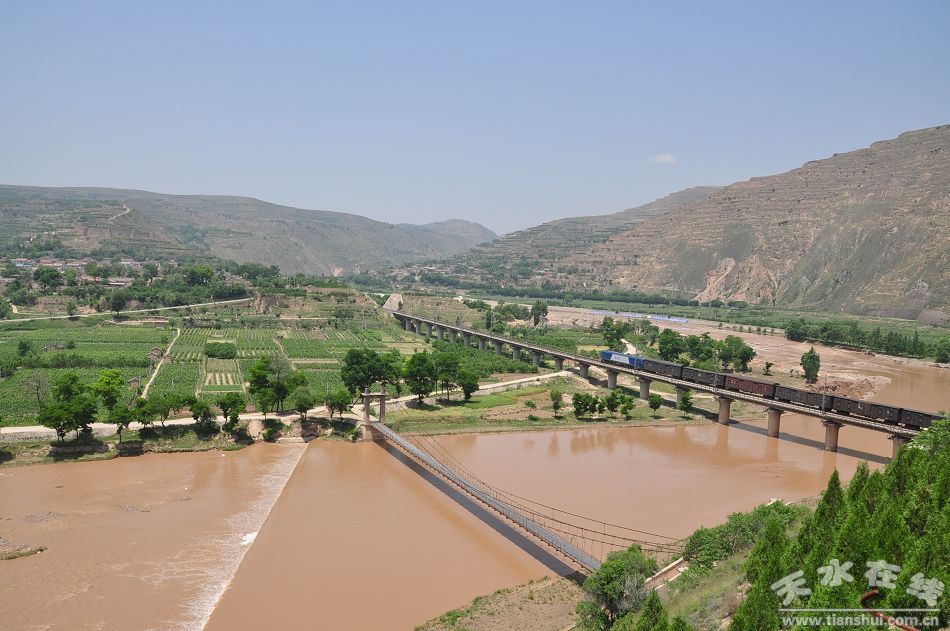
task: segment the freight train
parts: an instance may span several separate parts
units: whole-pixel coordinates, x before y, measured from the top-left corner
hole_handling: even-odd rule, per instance
[[[609,351],[603,351],[600,358],[605,362],[619,364],[638,370],[721,389],[751,394],[783,402],[796,404],[893,425],[899,425],[918,430],[927,428],[940,416],[907,408],[901,408],[868,401],[798,389],[735,375],[699,369],[682,364]]]

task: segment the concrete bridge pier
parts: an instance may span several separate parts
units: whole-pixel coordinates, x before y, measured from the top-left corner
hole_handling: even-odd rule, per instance
[[[449,334],[450,341],[453,343],[457,343],[458,331],[454,329],[450,329]]]
[[[642,400],[646,400],[650,395],[650,390],[651,380],[646,378],[641,377],[638,379],[639,385],[639,398]]]
[[[386,397],[385,393],[371,393],[367,391],[363,393],[363,418],[360,424],[361,436],[361,441],[381,441],[385,439],[382,433],[375,429],[371,424],[370,409],[373,399],[379,399],[378,419],[381,424],[385,421],[385,413]]]
[[[403,320],[404,327],[406,332],[411,332],[411,320],[407,318]]]
[[[731,404],[734,400],[724,397],[718,397],[719,405],[718,423],[729,426],[731,414]]]
[[[433,333],[433,325],[430,323],[426,323],[424,324],[426,333],[425,332],[425,337],[428,338],[432,337]]]
[[[837,452],[838,448],[839,431],[842,425],[841,423],[828,419],[823,419],[822,422],[825,427],[825,450],[831,452]]]
[[[486,347],[486,339],[482,337],[478,337],[477,340],[478,349],[482,351],[484,351]]]
[[[521,348],[516,346],[512,346],[512,355],[514,360],[516,361],[520,361],[521,357]]]
[[[780,421],[782,413],[782,410],[771,408],[767,408],[768,420],[768,425],[767,434],[769,437],[778,438],[780,431]]]
[[[607,387],[612,390],[617,387],[617,380],[618,372],[613,370],[607,369]]]
[[[683,398],[690,390],[687,388],[676,386],[675,389],[677,408],[679,408],[682,402]]]
[[[495,340],[493,340],[494,350],[495,348],[495,352],[498,356],[503,354],[503,343],[499,341]]]
[[[415,320],[413,324],[413,329],[416,334],[421,335],[422,333],[422,322],[418,320]]]
[[[899,451],[902,446],[908,443],[910,439],[908,437],[896,434],[890,435],[890,439],[892,442],[892,459],[897,457]]]
[[[532,356],[532,364],[535,368],[539,368],[541,366],[542,358],[542,353],[539,351],[533,351]]]
[[[466,332],[463,332],[462,336],[463,338],[463,342],[466,347],[470,347],[471,345],[471,334]]]
[[[554,357],[554,362],[556,370],[559,371],[563,370],[563,367],[564,359],[560,357]]]
[[[590,368],[589,364],[578,363],[578,367],[580,376],[584,379],[589,379],[589,368]]]
[[[444,327],[439,326],[438,328],[437,326],[437,337],[440,341],[444,340],[445,336],[445,331]]]

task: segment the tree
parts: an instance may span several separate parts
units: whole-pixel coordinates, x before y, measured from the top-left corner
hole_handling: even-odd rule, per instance
[[[604,407],[613,414],[619,409],[623,395],[618,390],[613,390],[603,398]]]
[[[371,391],[373,385],[384,380],[391,375],[391,366],[387,365],[375,350],[364,348],[353,348],[348,350],[344,357],[341,369],[341,380],[351,394],[351,398],[359,395],[365,391]]]
[[[308,388],[304,387],[299,387],[291,394],[291,403],[293,407],[300,415],[301,422],[306,421],[307,413],[316,404],[316,399]]]
[[[816,382],[817,380],[820,368],[820,357],[813,347],[801,357],[801,365],[804,371],[804,377],[807,383],[812,384]]]
[[[546,302],[538,300],[532,305],[530,313],[534,326],[538,325],[542,319],[547,317],[548,313],[548,306]]]
[[[632,631],[668,631],[669,627],[668,619],[668,615],[662,601],[656,591],[652,590],[644,602],[639,616],[636,620],[636,624],[623,624],[624,620],[619,624],[613,627],[619,631],[629,630]],[[632,621],[634,616],[628,614],[628,618]]]
[[[138,422],[144,427],[150,426],[158,415],[155,406],[148,400],[138,396],[134,401],[131,408],[133,421]]]
[[[736,370],[743,372],[749,372],[749,362],[757,356],[756,351],[739,337],[734,335],[729,335],[725,339],[718,342],[717,346],[719,359],[724,367],[730,364],[732,364]]]
[[[67,315],[71,317],[75,315],[77,311],[77,306],[76,302],[71,300],[66,305],[66,309]]]
[[[686,350],[686,345],[682,336],[677,332],[671,329],[667,328],[661,331],[657,340],[659,354],[662,359],[668,361],[673,361],[677,359],[680,354]]]
[[[775,364],[772,362],[765,362],[764,370],[763,371],[763,375],[768,376],[772,376],[771,369]]]
[[[692,395],[691,391],[687,389],[688,390],[683,391],[681,395],[677,406],[680,411],[687,413],[691,410],[693,401],[692,400]]]
[[[122,442],[122,432],[129,427],[133,419],[133,414],[131,410],[124,405],[117,405],[109,411],[108,421],[116,425],[116,431],[118,435],[118,442]]]
[[[351,409],[352,403],[352,398],[348,389],[341,389],[331,393],[326,397],[325,404],[331,419],[336,412],[340,416]]]
[[[950,337],[943,337],[935,346],[935,360],[939,363],[950,363]]]
[[[17,355],[21,358],[25,357],[32,349],[32,342],[25,338],[20,338],[17,342]]]
[[[626,613],[639,610],[648,596],[645,586],[645,581],[659,569],[656,561],[645,556],[638,545],[634,545],[626,550],[610,553],[599,569],[590,574],[584,582],[583,587],[587,600],[601,610],[609,622],[615,621]],[[582,613],[580,606],[577,613]]]
[[[186,274],[186,282],[190,285],[206,285],[214,278],[214,270],[209,266],[204,264],[200,264],[189,268]]]
[[[196,422],[195,429],[197,433],[210,433],[216,428],[215,419],[215,415],[210,404],[205,400],[201,399],[197,399],[191,407],[192,417]]]
[[[237,424],[240,414],[246,410],[246,401],[243,395],[237,392],[231,392],[217,397],[216,404],[221,411],[226,420],[224,427],[226,431],[232,431]]]
[[[678,615],[673,617],[670,624],[670,631],[693,631],[692,627],[688,623],[685,619]]]
[[[121,395],[122,391],[126,386],[121,370],[117,369],[107,369],[100,372],[97,378],[92,384],[90,389],[93,394],[101,399],[106,409],[110,411],[115,408]]]
[[[78,430],[79,426],[76,420],[65,405],[61,401],[41,406],[37,419],[40,424],[55,431],[60,441],[63,442],[66,434],[71,431]]]
[[[46,267],[40,266],[34,272],[33,279],[47,291],[52,291],[64,283],[62,275],[57,269],[50,267]]]
[[[580,392],[574,394],[572,398],[572,403],[576,417],[579,418],[589,416],[594,414],[598,411],[600,402],[599,398],[595,395]]]
[[[478,375],[473,371],[469,369],[460,369],[458,373],[457,382],[463,392],[464,400],[469,401],[473,393],[479,389],[479,384]]]
[[[127,302],[127,298],[126,294],[118,290],[113,290],[108,299],[109,310],[117,315],[126,308]]]
[[[404,379],[410,393],[416,396],[419,404],[434,391],[438,384],[438,374],[430,354],[426,352],[418,352],[411,355],[404,365]]]
[[[752,585],[747,597],[739,606],[730,625],[730,631],[768,631],[777,629],[779,625],[778,613],[779,601],[778,597],[771,587],[773,583],[783,577],[783,558],[787,545],[787,540],[782,523],[778,519],[772,518],[767,523],[764,531],[753,548],[745,567],[747,578]]]
[[[630,411],[635,407],[635,401],[632,397],[627,395],[623,395],[619,408],[619,410],[626,418],[630,418]]]
[[[433,354],[433,363],[435,367],[439,383],[441,384],[443,392],[446,392],[447,396],[451,388],[458,382],[460,366],[459,357],[455,353],[444,351],[440,351]]]
[[[40,406],[42,402],[48,387],[48,381],[42,372],[36,371],[29,374],[23,381],[23,386],[35,396],[37,406]]]
[[[655,413],[659,410],[663,403],[663,397],[658,394],[651,394],[648,398],[648,405],[654,412],[654,418],[658,415]]]
[[[553,413],[555,418],[558,418],[560,410],[564,407],[564,400],[563,391],[553,387],[549,392],[549,396],[551,401]]]

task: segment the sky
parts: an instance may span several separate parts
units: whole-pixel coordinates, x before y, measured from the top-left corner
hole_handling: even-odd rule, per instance
[[[0,183],[46,186],[100,186],[185,194],[238,194],[298,207],[351,212],[386,221],[420,223],[455,218],[474,220],[500,233],[560,217],[615,212],[690,186],[727,183],[779,172],[920,128],[950,123],[950,2],[607,2],[191,2],[71,2],[0,1]]]

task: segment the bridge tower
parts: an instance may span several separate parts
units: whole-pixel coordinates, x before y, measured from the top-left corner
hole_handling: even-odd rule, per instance
[[[378,422],[385,423],[386,400],[388,396],[385,391],[386,384],[383,383],[383,392],[377,393],[366,391],[362,393],[363,401],[363,418],[359,425],[361,432],[361,441],[383,441],[385,436],[372,426],[372,422],[370,410],[373,399],[378,399]]]

